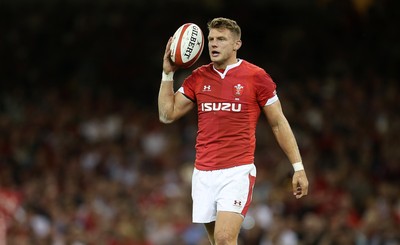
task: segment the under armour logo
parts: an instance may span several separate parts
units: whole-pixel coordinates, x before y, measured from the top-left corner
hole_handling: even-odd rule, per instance
[[[236,200],[234,200],[234,206],[241,206],[241,203],[243,202]]]
[[[211,85],[204,85],[203,90],[204,91],[211,91]]]

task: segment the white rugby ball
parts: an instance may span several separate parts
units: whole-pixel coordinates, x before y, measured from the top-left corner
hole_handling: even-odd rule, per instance
[[[174,63],[176,65],[183,68],[187,68],[193,65],[200,57],[204,47],[204,36],[202,31],[198,25],[191,23],[186,23],[178,28],[174,34],[173,37],[170,49],[171,49],[171,59]]]

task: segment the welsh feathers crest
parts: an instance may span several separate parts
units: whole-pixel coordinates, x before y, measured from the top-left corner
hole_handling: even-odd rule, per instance
[[[240,85],[242,84],[238,84],[234,86],[234,96],[238,97],[242,95],[243,93],[244,86]]]

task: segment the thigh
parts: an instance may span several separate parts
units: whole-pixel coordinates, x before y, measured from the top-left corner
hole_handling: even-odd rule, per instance
[[[215,223],[214,232],[214,240],[219,241],[223,240],[225,242],[229,242],[225,244],[236,244],[241,227],[244,217],[238,213],[225,211],[219,211],[217,214],[217,218]]]
[[[209,222],[211,223],[206,223],[204,224],[208,237],[209,240],[211,244],[215,244],[214,235],[215,226],[215,222]]]

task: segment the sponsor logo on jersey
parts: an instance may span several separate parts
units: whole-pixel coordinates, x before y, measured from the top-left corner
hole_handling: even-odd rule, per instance
[[[208,102],[204,103],[201,103],[201,111],[206,111],[204,112],[211,111],[225,111],[240,112],[242,108],[242,104],[238,103],[222,102]]]
[[[240,84],[238,84],[234,86],[234,96],[237,97],[241,96],[243,94],[244,86]]]

